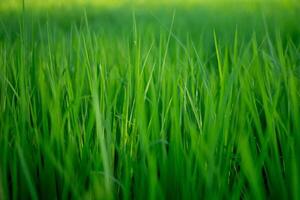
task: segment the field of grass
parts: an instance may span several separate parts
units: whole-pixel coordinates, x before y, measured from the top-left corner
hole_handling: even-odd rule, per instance
[[[80,5],[70,5],[42,7],[27,5],[17,7],[1,6],[0,19],[0,199],[238,199],[300,199],[300,23],[300,4],[283,1],[270,3],[225,3],[205,4],[135,5],[129,4],[110,6]]]

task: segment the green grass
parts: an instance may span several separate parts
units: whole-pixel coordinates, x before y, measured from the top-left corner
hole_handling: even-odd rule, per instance
[[[299,19],[300,7],[296,4],[258,4],[225,4],[221,6],[201,6],[137,7],[123,6],[103,9],[90,7],[28,9],[23,11],[9,10],[0,13],[0,199],[228,199],[300,199],[300,91],[300,32]]]

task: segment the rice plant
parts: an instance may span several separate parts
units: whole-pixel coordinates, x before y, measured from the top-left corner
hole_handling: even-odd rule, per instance
[[[166,4],[126,4],[111,6],[94,6],[90,4],[68,4],[61,6],[38,6],[29,0],[1,7],[0,16],[0,199],[300,199],[299,183],[300,179],[300,33],[299,19],[300,9],[298,2],[246,3],[235,4],[227,2],[211,4],[182,3]]]

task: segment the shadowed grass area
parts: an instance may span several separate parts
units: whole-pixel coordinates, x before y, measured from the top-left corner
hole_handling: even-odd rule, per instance
[[[78,7],[43,9],[8,10],[0,14],[0,199],[220,199],[299,199],[300,163],[299,155],[300,139],[300,50],[299,6],[287,4],[242,4],[236,5],[224,3],[220,6],[195,6],[143,7],[120,6],[111,8]]]

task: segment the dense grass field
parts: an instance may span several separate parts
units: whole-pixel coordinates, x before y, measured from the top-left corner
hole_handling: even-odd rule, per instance
[[[109,6],[90,5],[36,6],[31,3],[14,7],[2,6],[0,14],[0,199],[238,199],[300,199],[300,23],[300,8],[298,3],[280,2],[193,4],[129,4]]]

